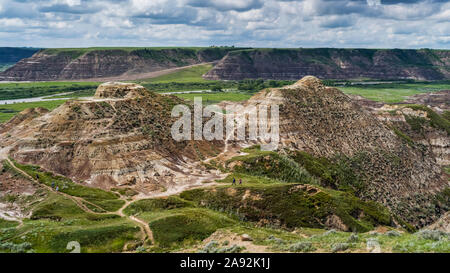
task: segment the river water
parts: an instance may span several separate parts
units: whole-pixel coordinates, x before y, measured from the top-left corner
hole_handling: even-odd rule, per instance
[[[15,99],[9,100],[0,100],[0,105],[12,104],[19,103],[34,102],[47,101],[62,100],[66,100],[71,98],[51,98],[57,96],[61,96],[73,93],[71,92],[67,92],[65,93],[60,93],[46,96],[30,98]]]

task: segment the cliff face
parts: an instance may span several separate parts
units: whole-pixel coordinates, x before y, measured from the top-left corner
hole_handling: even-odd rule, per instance
[[[441,168],[437,163],[431,150],[426,148],[407,144],[385,124],[337,89],[324,86],[317,78],[307,77],[291,86],[263,91],[251,99],[249,103],[262,101],[266,103],[272,101],[280,104],[280,138],[283,147],[293,152],[304,151],[317,157],[323,157],[336,162],[346,162],[361,179],[361,184],[351,186],[356,189],[356,194],[363,199],[377,201],[390,208],[393,212],[404,220],[415,225],[422,226],[430,223],[438,218],[447,204],[436,205],[435,195],[448,187],[449,183],[442,179]]]
[[[430,50],[426,49],[420,50],[380,49],[342,49],[318,48],[316,49],[259,49],[235,51],[228,54],[210,71],[205,75],[206,79],[238,80],[250,78],[293,80],[309,75],[324,79],[355,79],[359,78],[382,79],[404,79],[437,80],[450,78],[450,50]]]
[[[0,74],[0,80],[64,80],[87,79],[118,76],[126,74],[132,74],[150,72],[182,66],[214,61],[222,58],[231,48],[210,48],[192,49],[186,48],[150,49],[98,49],[93,48],[89,49],[51,49],[43,50],[33,55],[32,57],[21,60],[14,66]]]

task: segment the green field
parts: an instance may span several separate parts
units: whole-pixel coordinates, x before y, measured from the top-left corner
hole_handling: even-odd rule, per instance
[[[248,100],[252,95],[253,94],[243,92],[233,91],[231,92],[222,92],[200,93],[180,94],[176,94],[176,96],[184,99],[187,100],[193,101],[195,97],[201,97],[203,101],[204,104],[215,104],[219,103],[223,101],[241,101]]]
[[[98,87],[99,83],[91,82],[25,82],[21,83],[0,83],[0,100],[6,100],[26,98],[38,97],[61,93],[71,92],[92,91]]]
[[[64,103],[67,100],[57,100],[53,101],[32,102],[26,103],[20,103],[14,104],[0,105],[0,123],[6,122],[7,121],[20,112],[28,108],[42,107],[48,109],[48,110],[52,110],[57,107]]]
[[[417,94],[430,92],[434,92],[442,90],[450,90],[450,82],[445,82],[443,83],[396,83],[392,84],[390,83],[371,85],[358,85],[352,86],[336,87],[347,94],[359,95],[371,100],[384,102],[389,103],[394,103],[403,101],[407,96],[411,96]]]

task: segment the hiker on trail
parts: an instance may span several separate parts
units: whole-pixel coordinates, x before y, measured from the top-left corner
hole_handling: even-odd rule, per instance
[[[37,173],[36,175],[36,179],[39,179],[39,175]]]
[[[236,179],[234,177],[233,180],[232,185],[236,185]]]
[[[239,179],[239,185],[242,185],[242,179]]]
[[[51,185],[52,188],[56,187],[55,186],[55,182],[52,182]]]
[[[59,191],[59,187],[57,185],[56,187],[56,191],[58,192]]]

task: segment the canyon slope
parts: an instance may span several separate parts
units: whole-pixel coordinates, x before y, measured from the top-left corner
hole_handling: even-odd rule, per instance
[[[210,71],[203,77],[213,80],[240,80],[250,78],[289,80],[295,80],[312,74],[321,79],[373,79],[384,80],[405,79],[428,80],[441,80],[450,78],[450,50],[438,50],[422,49],[418,50],[392,49],[349,49],[327,48],[301,48],[299,49],[255,49],[235,51],[228,54]]]
[[[29,58],[22,59],[14,66],[1,73],[0,74],[0,80],[13,81],[37,81],[70,80],[91,79],[112,77],[133,74],[146,73],[207,62],[218,61],[230,51],[236,49],[224,47],[212,47],[208,48],[89,48],[45,49],[38,52]]]

